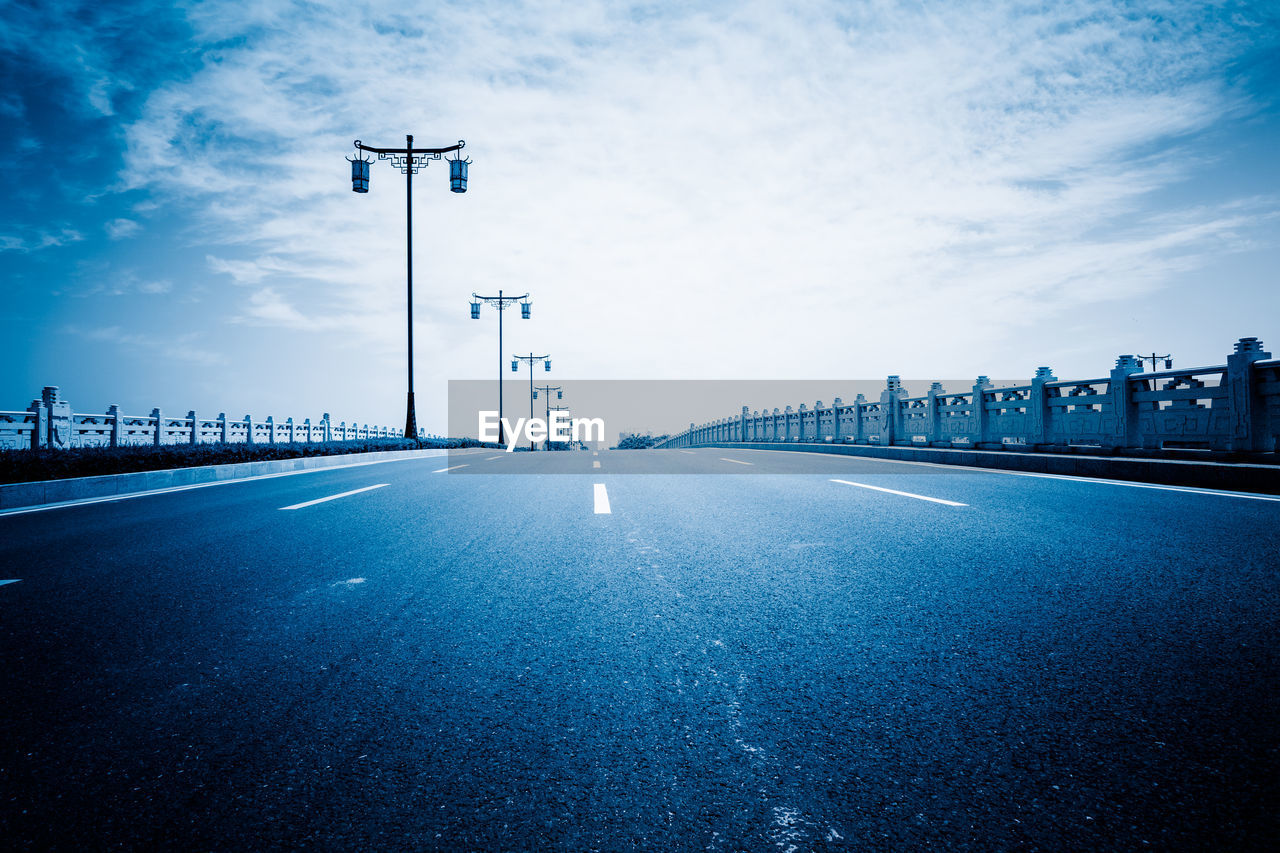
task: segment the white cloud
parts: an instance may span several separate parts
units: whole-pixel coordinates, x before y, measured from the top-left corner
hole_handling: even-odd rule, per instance
[[[116,325],[87,328],[75,325],[67,325],[60,331],[90,341],[115,345],[130,350],[138,350],[159,354],[170,360],[205,366],[225,365],[228,361],[223,353],[195,345],[201,336],[197,333],[163,336],[134,332]]]
[[[63,228],[56,232],[41,230],[15,234],[0,235],[0,252],[11,251],[23,253],[28,253],[78,242],[84,239],[83,235],[74,229]]]
[[[204,204],[211,270],[249,287],[238,320],[331,334],[384,351],[401,334],[404,282],[403,179],[385,162],[374,163],[370,195],[353,195],[346,181],[351,138],[394,147],[412,130],[419,145],[443,145],[463,136],[475,161],[468,195],[447,193],[443,164],[432,164],[414,181],[418,315],[434,366],[445,375],[482,375],[489,369],[490,329],[464,321],[470,292],[532,291],[538,323],[511,332],[545,341],[583,375],[794,375],[907,372],[962,349],[975,358],[1034,323],[1073,309],[1155,291],[1166,278],[1246,243],[1278,206],[1264,197],[1230,213],[1213,204],[1171,209],[1150,201],[1204,165],[1182,142],[1254,107],[1220,77],[1238,25],[1188,19],[1201,11],[1155,2],[1145,15],[1098,0],[1073,0],[1030,11],[1020,4],[733,4],[716,11],[665,11],[646,20],[610,3],[463,6],[403,20],[390,4],[261,2],[193,7],[198,37],[219,42],[198,74],[154,91],[141,118],[129,127],[124,184]]]
[[[140,232],[141,226],[136,221],[123,218],[119,218],[107,222],[104,226],[104,228],[109,238],[113,240],[126,239],[134,236]]]

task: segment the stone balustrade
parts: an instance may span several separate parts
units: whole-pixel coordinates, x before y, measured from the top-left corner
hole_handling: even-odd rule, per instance
[[[0,411],[0,449],[43,449],[88,447],[228,443],[263,444],[342,441],[400,437],[404,434],[398,429],[342,422],[334,426],[327,412],[315,424],[308,418],[296,423],[292,417],[278,423],[272,416],[258,421],[247,415],[241,419],[230,419],[222,412],[215,418],[200,417],[192,410],[184,416],[169,416],[156,407],[149,415],[124,415],[115,404],[102,414],[73,414],[70,403],[60,398],[57,386],[47,386],[26,411]]]
[[[1280,360],[1273,360],[1257,338],[1240,338],[1225,365],[1145,372],[1135,355],[1121,355],[1107,377],[1059,381],[1048,367],[1040,367],[1029,384],[996,388],[982,375],[965,391],[948,391],[935,381],[922,396],[910,396],[898,376],[890,376],[877,401],[860,395],[849,404],[836,397],[833,404],[755,411],[744,405],[740,414],[697,425],[662,442],[657,447],[681,447],[730,442],[827,442],[872,445],[995,449],[1044,449],[1073,446],[1151,450],[1179,448],[1255,453],[1276,452],[1280,438]]]

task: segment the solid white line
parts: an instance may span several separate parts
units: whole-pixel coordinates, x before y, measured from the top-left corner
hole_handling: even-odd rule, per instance
[[[383,483],[357,489],[321,498],[289,506],[281,507],[280,510],[295,510],[353,495],[384,487],[390,484]]]
[[[1249,499],[1273,502],[1280,502],[1280,496],[1190,487],[1185,487],[1105,479],[1041,473],[985,469],[973,469],[979,471],[1029,477],[1065,480],[1168,491]],[[942,467],[956,467],[954,466],[938,466]]]
[[[867,460],[948,470],[956,473],[995,474],[1063,480],[1085,483],[1121,486],[1227,497],[1232,497],[1274,502],[1280,502],[1280,496],[1194,487],[1184,487],[1071,475],[1016,471],[983,467],[893,459],[877,457],[779,449],[764,450],[753,448],[737,448],[738,452],[783,453],[793,453],[829,458],[851,460]]]
[[[678,452],[691,455],[696,455],[693,451],[685,450],[682,449],[678,451]]]
[[[468,467],[469,463],[463,463],[465,464],[456,465],[436,470],[431,473],[441,473],[457,469],[463,467]]]
[[[611,514],[611,508],[605,484],[597,482],[594,486],[594,510],[595,514]]]
[[[446,452],[442,451],[432,455],[368,461],[324,467],[281,472],[178,486],[167,487],[123,494],[72,500],[4,510],[0,510],[0,517],[11,516],[57,509],[121,501],[142,497],[197,489],[209,487],[299,475],[341,470],[351,468],[397,462],[417,461],[436,458]]]
[[[601,463],[598,461],[593,461],[593,469],[597,469],[601,468]]]
[[[880,487],[839,479],[830,479],[831,482],[839,483],[883,492],[927,501],[952,506],[959,507],[968,506],[967,504],[936,498]]]
[[[744,465],[753,465],[754,463],[733,459],[721,457],[720,460],[733,463]]]
[[[484,461],[492,461],[494,460],[504,458],[501,456],[495,456],[493,457],[489,457]]]
[[[20,582],[22,579],[8,579],[6,580],[0,580],[0,586]]]

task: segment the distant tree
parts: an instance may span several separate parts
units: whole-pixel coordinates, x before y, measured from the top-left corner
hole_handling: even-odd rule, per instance
[[[623,439],[614,449],[647,449],[662,441],[666,440],[669,436],[664,434],[659,436],[643,435],[630,435]]]

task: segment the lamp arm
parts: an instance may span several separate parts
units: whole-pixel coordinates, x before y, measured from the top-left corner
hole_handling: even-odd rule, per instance
[[[360,140],[355,140],[354,144],[357,149],[382,155],[399,154],[403,155],[418,154],[437,155],[461,150],[465,145],[465,141],[461,140],[455,145],[441,148],[381,148],[364,145]]]

